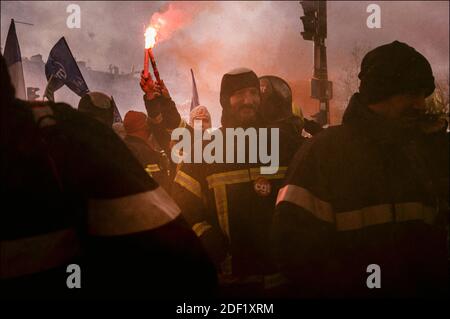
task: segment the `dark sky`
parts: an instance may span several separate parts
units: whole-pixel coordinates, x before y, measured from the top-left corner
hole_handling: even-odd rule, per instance
[[[221,76],[230,69],[243,66],[254,69],[258,75],[273,74],[283,77],[294,86],[300,81],[309,80],[312,72],[312,42],[304,41],[300,35],[302,28],[299,18],[303,12],[298,1],[288,2],[129,2],[77,2],[1,1],[1,44],[3,48],[11,18],[31,23],[35,26],[16,25],[23,57],[41,53],[45,61],[52,46],[61,36],[65,36],[76,58],[87,62],[91,68],[106,71],[109,64],[117,65],[122,71],[130,72],[132,65],[142,69],[143,57],[143,25],[149,23],[153,14],[159,11],[168,21],[166,39],[156,45],[154,51],[160,70],[176,102],[180,104],[190,100],[191,93],[190,68],[194,68],[202,104],[208,106],[213,114],[213,121],[217,126],[220,116],[219,91]],[[403,41],[414,47],[429,59],[438,79],[448,77],[449,59],[449,1],[361,1],[333,1],[328,3],[328,61],[330,77],[337,86],[345,66],[351,61],[349,54],[356,45],[371,48],[396,40]],[[81,6],[81,29],[68,29],[66,25],[66,8],[72,2]],[[381,6],[381,29],[369,29],[366,25],[367,14],[366,9],[371,2]]]

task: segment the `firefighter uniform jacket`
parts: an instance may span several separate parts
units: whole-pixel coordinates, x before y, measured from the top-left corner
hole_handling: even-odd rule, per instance
[[[167,191],[170,191],[169,187],[170,185],[170,163],[168,158],[164,151],[158,152],[152,149],[145,141],[140,138],[135,136],[127,135],[124,139],[125,143],[139,161],[144,168],[147,173],[161,186]]]
[[[148,116],[154,118],[157,114],[161,114],[163,120],[158,124],[150,123],[149,126],[153,137],[160,149],[162,149],[169,160],[169,168],[170,172],[169,183],[170,185],[168,189],[171,187],[177,171],[177,166],[171,159],[171,134],[174,129],[179,128],[183,128],[187,126],[187,124],[181,117],[178,111],[175,103],[171,98],[159,97],[151,100],[147,100],[144,95],[144,101]]]
[[[352,98],[344,116],[343,125],[329,128],[303,145],[296,155],[288,173],[285,186],[279,191],[274,235],[278,259],[285,273],[295,284],[292,291],[293,295],[312,297],[428,296],[441,293],[448,287],[448,273],[446,235],[448,208],[448,136],[442,132],[433,137],[416,132],[408,132],[392,126],[361,103],[357,93]],[[378,265],[380,270],[380,289],[369,289],[376,279],[368,278]],[[439,189],[443,184],[446,190]]]
[[[271,260],[269,245],[269,234],[277,192],[283,180],[291,154],[287,153],[283,147],[283,136],[280,136],[280,165],[276,174],[262,175],[260,171],[260,167],[268,164],[254,163],[215,163],[209,164],[183,163],[177,173],[172,190],[172,196],[181,208],[182,213],[204,245],[217,266],[220,273],[241,278],[255,276],[263,278],[265,287],[269,287],[279,276],[271,277],[277,272]],[[220,129],[225,139],[224,127]]]
[[[63,104],[33,104],[16,100],[15,104],[2,109],[2,119],[7,118],[2,124],[2,206],[0,229],[0,262],[1,298],[48,298],[82,297],[105,298],[111,297],[164,298],[213,293],[216,277],[214,267],[207,258],[197,238],[181,218],[179,208],[161,187],[151,179],[131,153],[111,129]],[[65,271],[70,264],[79,265],[81,272],[81,289],[69,289],[67,283],[69,274]]]
[[[169,146],[171,138],[171,134],[172,130],[178,127],[184,127],[185,123],[182,119],[176,107],[175,103],[172,99],[163,97],[158,97],[151,100],[147,100],[144,95],[144,101],[148,116],[154,119],[160,113],[162,117],[161,123],[157,124],[150,123],[149,125],[152,133],[155,137],[161,148],[165,150],[167,154],[170,154],[170,148]]]

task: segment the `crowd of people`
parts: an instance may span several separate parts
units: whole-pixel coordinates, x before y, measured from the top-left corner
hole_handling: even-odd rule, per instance
[[[29,102],[16,99],[3,58],[1,62],[2,138],[2,200],[10,209],[3,212],[0,226],[2,298],[183,298],[189,296],[216,298],[327,298],[360,297],[419,297],[442,296],[448,293],[448,122],[427,116],[426,100],[435,90],[433,72],[426,58],[407,44],[395,41],[368,52],[361,63],[359,92],[355,92],[347,107],[341,124],[324,129],[312,121],[292,114],[292,90],[286,81],[276,76],[259,76],[249,68],[233,69],[222,76],[220,95],[222,113],[220,130],[231,128],[278,128],[279,166],[275,174],[261,174],[262,162],[238,161],[231,163],[174,163],[172,156],[172,131],[181,127],[193,132],[195,122],[201,123],[202,130],[213,130],[207,106],[197,106],[192,110],[188,122],[182,119],[163,81],[156,82],[142,74],[140,83],[146,112],[128,111],[122,123],[113,123],[114,101],[105,93],[91,92],[82,97],[76,110],[65,103]],[[81,270],[81,289],[69,289],[66,284],[68,264],[78,264]],[[372,290],[367,286],[368,265],[377,264],[381,270],[381,287]]]

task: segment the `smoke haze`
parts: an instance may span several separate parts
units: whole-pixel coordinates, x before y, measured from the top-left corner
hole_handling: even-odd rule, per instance
[[[318,102],[310,99],[308,83],[311,77],[313,65],[312,42],[303,40],[300,33],[303,29],[299,17],[304,13],[298,1],[250,2],[117,2],[105,2],[1,1],[1,44],[3,48],[11,18],[35,24],[32,26],[16,24],[17,31],[23,57],[29,57],[41,53],[45,62],[52,46],[64,35],[76,59],[86,61],[88,66],[95,70],[107,71],[110,64],[117,65],[122,72],[129,73],[134,65],[138,72],[143,65],[144,25],[161,24],[159,38],[154,50],[160,73],[177,104],[184,104],[190,100],[192,88],[189,68],[194,69],[201,103],[210,109],[214,125],[218,127],[220,120],[219,88],[222,75],[233,68],[244,66],[253,69],[259,76],[271,74],[280,76],[290,83],[294,92],[294,101],[302,107],[306,116],[318,111]],[[381,29],[369,29],[366,25],[367,14],[366,9],[371,2],[329,1],[328,6],[328,29],[327,48],[329,76],[339,94],[339,80],[347,65],[351,62],[350,53],[355,46],[362,45],[371,48],[396,40],[408,43],[428,58],[438,79],[448,77],[449,31],[449,2],[445,1],[407,1],[377,2],[381,8]],[[144,110],[137,75],[134,88],[112,88],[96,79],[86,79],[90,89],[115,90],[107,93],[115,96],[122,114],[131,109]],[[69,29],[66,25],[67,14],[66,9],[70,3],[77,3],[81,9],[81,29]],[[66,100],[73,105],[79,98],[69,91],[61,89],[56,95],[57,99]],[[338,95],[332,102],[333,109],[343,109],[342,98]],[[38,82],[25,73],[26,84],[45,81],[45,74]]]

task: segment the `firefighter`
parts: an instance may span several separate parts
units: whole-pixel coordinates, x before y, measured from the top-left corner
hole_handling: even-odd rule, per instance
[[[267,75],[259,78],[261,90],[261,113],[264,120],[267,124],[276,124],[291,118],[293,116],[292,107],[292,92],[288,83],[279,77],[271,75]],[[300,122],[297,128],[300,132],[303,128]]]
[[[89,92],[82,97],[79,102],[77,110],[95,119],[109,127],[112,128],[113,123],[114,119],[114,102],[112,98],[105,94],[101,92]]]
[[[282,79],[276,76],[268,75],[270,76],[263,76],[259,78],[261,90],[261,113],[264,121],[268,127],[279,127],[289,139],[286,143],[292,147],[292,152],[295,152],[300,146],[304,140],[302,133],[304,126],[304,118],[294,115],[293,112],[292,92],[288,83]]]
[[[313,120],[310,120],[304,117],[300,108],[298,108],[298,114],[294,114],[293,110],[295,107],[292,100],[292,91],[288,83],[280,77],[269,75],[260,77],[261,95],[262,100],[261,107],[261,114],[268,127],[278,127],[288,132],[293,137],[292,142],[293,145],[300,146],[304,139],[300,137],[303,130],[312,135],[315,135],[323,129],[318,123]]]
[[[273,295],[277,288],[283,284],[284,278],[280,275],[271,260],[268,238],[277,191],[284,177],[286,166],[292,154],[288,154],[283,147],[283,137],[280,136],[280,166],[275,174],[264,175],[260,174],[261,162],[253,163],[183,163],[175,178],[172,193],[174,198],[181,208],[183,214],[204,245],[215,264],[219,273],[223,296],[232,297],[261,297]],[[254,72],[246,68],[240,68],[229,72],[223,76],[221,84],[220,101],[223,108],[220,130],[225,134],[226,128],[256,128],[265,127],[259,112],[261,100],[259,80]]]
[[[172,99],[168,90],[163,80],[161,82],[153,81],[150,76],[146,77],[144,75],[143,70],[141,74],[140,86],[144,94],[143,98],[148,118],[148,123],[154,144],[158,145],[159,150],[163,151],[163,156],[169,158],[170,184],[172,183],[177,170],[177,165],[171,160],[171,149],[172,145],[171,140],[171,134],[174,129],[180,127],[186,127],[187,123],[182,119],[176,107],[175,103]]]
[[[151,135],[146,113],[134,111],[130,111],[125,114],[123,123],[126,133],[124,140],[125,143],[139,161],[149,175],[153,177],[166,191],[170,191],[169,188],[170,184],[169,180],[170,176],[170,167],[169,160],[163,151],[156,151],[157,145],[152,145]]]
[[[409,297],[442,295],[448,288],[448,256],[446,243],[448,226],[448,138],[445,133],[446,124],[430,123],[424,111],[425,100],[435,89],[434,78],[430,64],[425,57],[407,44],[395,41],[376,48],[365,55],[361,65],[359,92],[353,95],[345,112],[342,125],[328,128],[304,144],[295,156],[286,179],[285,186],[279,191],[273,241],[280,267],[291,282],[291,297]],[[440,171],[439,176],[447,181],[440,184],[431,172],[436,169]],[[446,192],[438,188],[445,184]]]
[[[9,209],[2,209],[0,227],[0,274],[1,298],[149,298],[158,299],[213,294],[216,277],[214,268],[207,258],[196,236],[181,217],[179,208],[163,189],[149,177],[116,134],[109,128],[62,103],[28,102],[14,99],[14,92],[3,57],[1,56],[1,107],[2,131],[1,142],[2,206]],[[72,272],[75,277],[69,278]]]
[[[159,82],[155,82],[149,77],[145,77],[142,71],[140,84],[141,88],[144,93],[144,102],[148,117],[148,121],[151,132],[153,134],[160,145],[169,155],[170,153],[170,148],[169,146],[173,129],[186,126],[185,121],[181,119],[181,117],[177,109],[174,101],[173,101],[167,88],[163,81]]]

